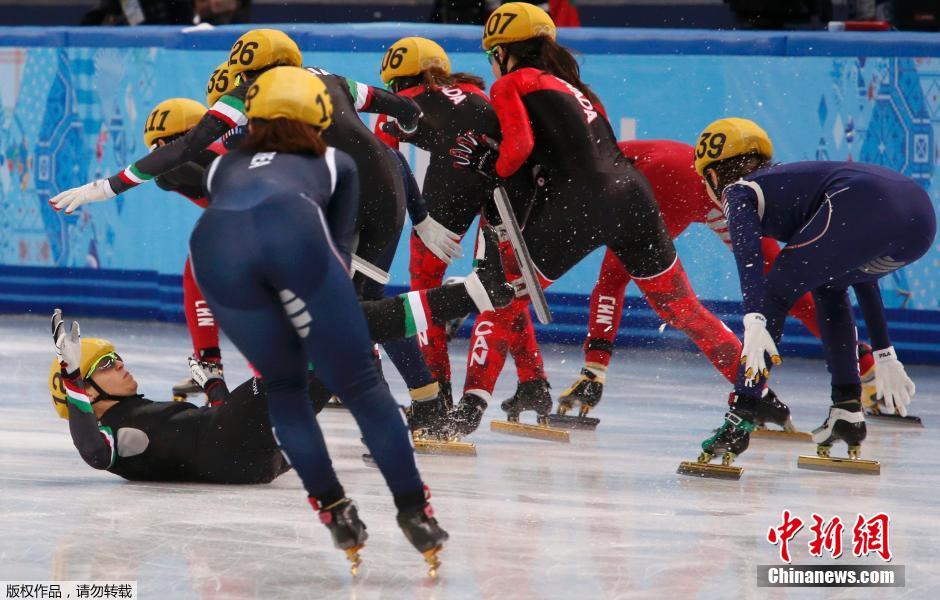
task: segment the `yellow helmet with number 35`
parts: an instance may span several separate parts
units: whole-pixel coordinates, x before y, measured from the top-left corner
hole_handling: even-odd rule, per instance
[[[199,102],[188,98],[172,98],[163,101],[154,108],[145,121],[144,134],[144,140],[147,147],[151,147],[157,139],[168,137],[184,133],[193,128],[207,111],[206,107]]]
[[[449,76],[451,69],[449,58],[443,48],[432,40],[420,37],[405,37],[392,44],[384,55],[379,75],[384,83],[389,83],[392,79],[417,75],[423,71],[435,67],[439,68]]]
[[[105,355],[115,352],[115,347],[110,341],[99,338],[81,338],[81,357],[79,369],[82,377],[86,378],[92,368]],[[48,381],[48,386],[51,393],[54,407],[58,415],[64,419],[68,419],[68,402],[65,387],[62,380],[60,363],[57,358],[53,358]]]
[[[494,46],[522,41],[541,36],[545,36],[556,40],[556,27],[550,16],[543,10],[535,5],[523,2],[511,2],[502,5],[491,14],[484,27],[484,33],[482,43],[484,50],[491,50]]]
[[[242,35],[232,46],[228,59],[229,75],[234,76],[247,71],[254,71],[274,65],[300,67],[302,63],[302,55],[296,43],[286,34],[282,31],[273,29],[254,29]]]
[[[235,89],[240,81],[240,76],[230,74],[227,60],[216,67],[210,76],[207,86],[207,105],[210,107],[224,95]]]
[[[256,79],[247,92],[245,103],[245,114],[250,119],[258,118],[267,119],[284,118],[303,122],[325,130],[331,123],[333,109],[331,99],[325,85],[321,79],[308,70],[295,67],[277,67],[265,72]]]
[[[699,175],[704,176],[704,170],[714,163],[731,158],[751,153],[757,154],[768,160],[772,159],[773,149],[772,143],[767,133],[753,121],[740,118],[725,118],[713,122],[700,134],[695,149],[695,168]]]

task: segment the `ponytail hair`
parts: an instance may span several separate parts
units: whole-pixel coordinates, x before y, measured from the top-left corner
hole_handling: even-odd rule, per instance
[[[584,94],[596,107],[603,109],[603,105],[599,98],[580,77],[580,66],[570,50],[560,45],[554,40],[546,36],[538,36],[523,41],[502,45],[510,55],[517,59],[517,67],[534,67],[548,72],[569,83]]]

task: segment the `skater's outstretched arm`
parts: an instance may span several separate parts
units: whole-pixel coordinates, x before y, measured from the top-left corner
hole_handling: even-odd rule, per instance
[[[761,227],[761,220],[757,194],[748,181],[729,185],[724,191],[722,197],[723,209],[727,218],[733,251],[738,269],[743,298],[745,313],[760,313],[764,311],[765,289],[766,285],[763,270],[763,261]]]

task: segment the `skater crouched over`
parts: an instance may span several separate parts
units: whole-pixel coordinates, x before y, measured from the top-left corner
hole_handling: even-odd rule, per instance
[[[355,568],[359,561],[357,553],[367,539],[366,528],[334,472],[324,439],[307,396],[307,364],[312,363],[324,384],[341,398],[356,420],[366,444],[393,495],[398,512],[398,523],[411,543],[436,567],[436,555],[449,535],[438,526],[427,500],[427,490],[416,467],[410,436],[399,409],[373,363],[369,331],[349,275],[349,260],[358,209],[359,183],[355,164],[347,154],[325,146],[320,133],[332,123],[332,103],[325,84],[313,73],[294,67],[276,67],[260,75],[247,92],[245,105],[249,132],[239,149],[215,160],[207,172],[208,208],[197,223],[189,242],[195,276],[223,331],[261,374],[267,389],[270,418],[278,442],[303,483],[312,504],[331,533],[336,546],[346,551]]]

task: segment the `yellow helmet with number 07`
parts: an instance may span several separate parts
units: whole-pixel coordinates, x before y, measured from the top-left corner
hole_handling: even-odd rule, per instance
[[[397,41],[389,47],[383,58],[380,71],[380,76],[383,82],[387,84],[395,78],[414,76],[430,68],[439,68],[446,74],[450,75],[451,67],[449,58],[443,48],[438,44],[430,39],[419,37],[406,37]]]
[[[769,161],[773,155],[773,146],[768,134],[758,125],[753,121],[741,118],[724,118],[713,122],[705,128],[699,136],[695,149],[695,168],[699,175],[703,176],[706,169],[712,164],[734,157],[754,153]]]
[[[227,59],[216,67],[210,75],[207,85],[207,105],[210,107],[214,104],[224,95],[229,93],[236,88],[240,80],[240,75],[232,75],[229,70]]]
[[[258,70],[272,66],[289,66],[300,67],[302,63],[302,55],[298,46],[287,34],[282,31],[273,29],[254,29],[242,35],[232,46],[227,63],[231,77],[245,72]]]
[[[159,103],[151,112],[145,121],[144,130],[144,139],[146,146],[151,147],[157,139],[164,138],[185,133],[194,127],[208,110],[200,102],[187,98],[171,98]]]
[[[303,122],[325,130],[331,124],[333,109],[331,99],[325,85],[321,79],[308,70],[295,67],[276,67],[265,72],[257,78],[248,90],[245,101],[245,114],[250,119],[260,118],[265,119],[284,118]]]
[[[82,338],[81,343],[81,358],[79,368],[82,377],[86,378],[92,370],[103,357],[115,353],[115,347],[110,341],[98,338]],[[66,391],[62,378],[60,364],[57,358],[53,358],[49,373],[48,386],[51,394],[54,407],[58,415],[64,419],[68,419],[68,403]]]
[[[543,10],[537,6],[523,2],[511,2],[502,5],[494,11],[486,21],[482,43],[484,50],[490,50],[495,46],[522,41],[541,36],[545,36],[556,40],[556,27],[550,16]]]

